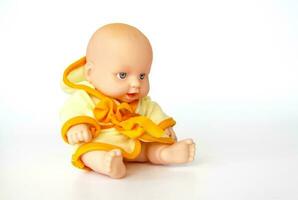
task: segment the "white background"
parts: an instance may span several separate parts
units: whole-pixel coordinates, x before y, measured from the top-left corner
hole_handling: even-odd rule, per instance
[[[0,121],[0,199],[148,199],[298,199],[297,187],[298,183],[298,15],[298,3],[294,0],[258,0],[242,1],[232,0],[188,1],[43,1],[15,1],[1,0],[0,5]],[[147,35],[154,49],[154,59],[151,77],[151,89],[150,96],[158,102],[168,114],[177,120],[176,131],[180,138],[194,138],[198,147],[196,161],[188,165],[167,167],[138,164],[129,165],[127,178],[120,180],[114,180],[92,173],[86,173],[72,167],[70,163],[71,152],[66,144],[61,141],[58,111],[67,97],[61,90],[59,86],[63,71],[70,63],[84,55],[87,43],[93,32],[101,26],[113,22],[122,22],[136,26]]]

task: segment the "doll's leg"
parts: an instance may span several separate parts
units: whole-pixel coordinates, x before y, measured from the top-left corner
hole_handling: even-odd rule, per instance
[[[125,176],[126,172],[126,168],[123,162],[123,159],[121,151],[117,149],[113,149],[115,150],[107,151],[93,151],[85,153],[81,158],[85,165],[90,168],[96,172],[107,175],[113,178],[121,178]]]
[[[155,164],[174,164],[185,163],[193,161],[195,154],[195,144],[192,139],[187,139],[175,143],[171,145],[160,144],[156,143],[149,144],[147,150],[147,156],[150,162],[154,163]]]
[[[148,161],[147,154],[147,144],[142,142],[141,144],[142,146],[140,154],[138,155],[139,156],[133,159],[125,159],[125,161],[132,162],[146,162]]]

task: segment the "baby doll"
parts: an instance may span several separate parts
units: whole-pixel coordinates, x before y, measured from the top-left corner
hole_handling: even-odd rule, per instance
[[[72,158],[73,165],[79,168],[92,170],[98,173],[107,175],[113,178],[123,178],[126,173],[125,162],[148,162],[163,165],[185,163],[193,161],[195,153],[195,145],[192,139],[177,141],[173,128],[175,121],[164,113],[157,103],[153,102],[147,95],[149,91],[149,75],[152,62],[152,49],[149,41],[144,34],[134,27],[126,24],[115,23],[106,25],[97,30],[90,39],[87,49],[86,56],[72,64],[66,69],[63,75],[63,86],[65,91],[72,94],[63,107],[60,114],[62,122],[62,136],[65,141],[76,148]]]

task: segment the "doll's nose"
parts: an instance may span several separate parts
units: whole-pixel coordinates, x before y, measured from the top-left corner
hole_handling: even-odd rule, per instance
[[[141,85],[140,82],[140,80],[136,78],[133,78],[130,83],[130,87],[134,88],[138,88],[139,89]]]
[[[135,78],[131,80],[130,85],[131,88],[138,91],[140,87],[140,83],[139,79]]]

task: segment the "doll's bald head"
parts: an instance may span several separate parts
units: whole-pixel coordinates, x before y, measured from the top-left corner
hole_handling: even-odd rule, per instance
[[[137,94],[133,99],[139,98],[147,95],[149,88],[148,74],[149,74],[152,62],[152,48],[150,43],[146,36],[141,31],[134,27],[126,24],[116,23],[103,26],[94,33],[90,40],[87,48],[86,57],[87,63],[85,67],[85,75],[88,81],[93,84],[95,88],[108,96],[126,101],[131,101],[129,100],[124,100],[121,96],[128,94]],[[141,78],[145,73],[146,79]],[[119,78],[119,73],[123,74]],[[133,95],[129,95],[129,97],[133,97]]]
[[[127,62],[127,64],[138,64],[138,61],[142,60],[142,63],[151,64],[152,60],[152,49],[149,41],[145,35],[141,31],[134,27],[126,24],[118,23],[114,23],[112,24],[108,24],[98,29],[92,36],[89,42],[87,49],[86,56],[87,62],[97,63],[105,60],[109,60],[116,57],[124,62]]]

